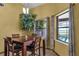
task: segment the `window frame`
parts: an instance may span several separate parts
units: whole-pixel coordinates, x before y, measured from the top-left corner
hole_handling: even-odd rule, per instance
[[[57,24],[61,21],[58,21],[61,19],[58,19],[58,17],[68,12],[70,12],[68,8],[67,10],[65,10],[56,15],[56,40],[61,42],[64,43],[68,43],[66,44],[70,43],[65,41],[67,40],[62,41],[64,40],[60,40],[58,39],[59,35],[59,28],[67,28],[67,27],[58,27],[59,25]],[[65,18],[63,18],[62,17],[62,21],[65,21],[63,19],[67,19]],[[70,26],[68,27],[70,29]],[[70,36],[70,31],[69,34]],[[69,21],[69,20],[66,20],[68,21]],[[68,19],[70,18],[67,18]],[[69,22],[69,23],[70,23],[71,22]]]

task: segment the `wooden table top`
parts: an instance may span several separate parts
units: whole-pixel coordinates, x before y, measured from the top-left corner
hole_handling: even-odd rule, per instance
[[[28,39],[24,40],[21,38],[12,38],[13,43],[18,43],[23,44],[24,43],[28,45],[30,45],[34,40],[33,39],[27,40]]]

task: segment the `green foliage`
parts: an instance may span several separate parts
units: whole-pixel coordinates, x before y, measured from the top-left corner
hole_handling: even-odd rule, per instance
[[[35,14],[20,14],[20,28],[23,30],[28,30],[29,31],[34,29],[34,23],[36,16]]]
[[[36,28],[39,29],[44,29],[44,21],[42,20],[37,20],[36,23]]]

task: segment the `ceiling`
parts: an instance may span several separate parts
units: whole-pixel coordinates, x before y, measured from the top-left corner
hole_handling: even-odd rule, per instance
[[[25,3],[23,4],[25,8],[34,8],[43,4],[45,3]]]

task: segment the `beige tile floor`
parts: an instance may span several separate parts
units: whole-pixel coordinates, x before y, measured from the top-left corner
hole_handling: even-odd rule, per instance
[[[46,56],[58,56],[51,50],[50,50],[46,49]],[[43,56],[42,49],[41,47],[41,56]],[[0,56],[4,56],[4,53],[3,53],[1,54],[0,55]],[[31,52],[27,52],[27,55],[31,54],[29,53]],[[38,51],[35,53],[38,54]]]

